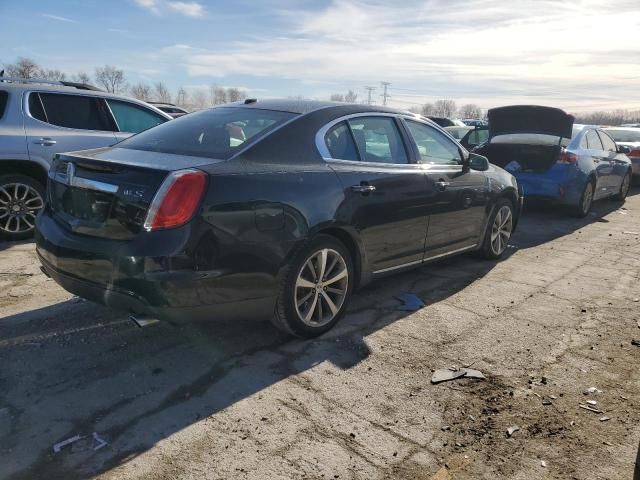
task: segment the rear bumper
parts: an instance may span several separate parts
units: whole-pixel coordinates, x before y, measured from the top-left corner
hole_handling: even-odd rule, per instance
[[[518,172],[514,174],[523,191],[524,197],[528,199],[548,199],[560,203],[568,205],[578,205],[588,177],[571,165],[556,165],[546,172],[540,173],[534,173]]]
[[[69,292],[113,309],[177,322],[267,316],[273,312],[276,298],[273,292],[273,283],[269,277],[263,274],[210,269],[174,268],[178,264],[188,262],[183,252],[188,251],[189,239],[193,234],[189,229],[160,232],[159,236],[149,236],[141,242],[112,241],[77,235],[60,226],[46,210],[36,220],[36,249],[44,272]]]

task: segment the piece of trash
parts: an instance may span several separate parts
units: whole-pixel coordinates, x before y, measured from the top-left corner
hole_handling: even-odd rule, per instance
[[[545,468],[547,467],[547,465],[545,461],[543,460],[541,460],[541,466]]]
[[[76,435],[53,445],[53,449],[54,453],[58,453],[64,447],[68,445],[76,442],[84,438],[84,436]]]
[[[598,414],[604,413],[604,412],[598,409],[592,407],[588,405],[584,405],[580,404],[579,407],[580,408],[596,413],[600,413]]]
[[[473,369],[466,368],[462,368],[458,369],[452,367],[450,368],[440,369],[435,371],[432,376],[431,383],[435,384],[456,379],[464,377],[466,378],[485,379],[486,377],[480,371]]]
[[[640,235],[640,232],[628,231],[624,231],[621,233],[625,234],[632,235]]]
[[[587,400],[586,403],[592,405],[597,405],[597,401],[593,400]]]
[[[412,293],[407,293],[399,295],[393,297],[403,303],[396,309],[402,311],[415,311],[425,306],[424,302],[418,297]]]
[[[544,397],[542,401],[542,405],[551,405],[552,403],[552,401],[548,398]]]
[[[97,432],[93,432],[92,435],[93,440],[92,443],[92,447],[94,451],[98,450],[108,445],[108,442],[107,442],[100,437],[98,436]]]
[[[517,431],[521,429],[517,426],[512,426],[507,429],[507,433],[508,437],[510,437]]]
[[[608,446],[613,446],[613,443],[612,443],[608,441],[603,441],[603,445],[604,444]]]
[[[602,422],[610,420],[610,417],[606,416],[604,416],[599,419]]]
[[[591,387],[587,389],[582,393],[586,395],[596,393],[601,393],[603,392],[595,387]]]
[[[627,213],[626,211],[619,209],[614,211],[616,212],[615,213],[626,215]]]
[[[441,427],[442,432],[443,431],[447,431],[450,430],[451,427],[447,425],[448,426],[445,426]]]
[[[631,345],[638,346],[640,346],[640,340],[633,339],[631,342]]]
[[[549,395],[549,398],[553,400],[556,400],[558,397],[554,395]]]
[[[640,298],[635,298],[634,297],[633,302],[640,302]]]

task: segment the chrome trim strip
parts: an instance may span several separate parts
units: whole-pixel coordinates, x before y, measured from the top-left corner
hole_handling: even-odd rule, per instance
[[[379,270],[373,272],[373,274],[378,274],[403,268],[433,260],[443,257],[462,252],[477,247],[477,243],[451,251],[436,255],[431,257],[427,257],[420,260],[415,261]]]
[[[55,181],[72,187],[98,191],[109,193],[117,193],[119,186],[117,185],[107,183],[81,177],[73,176],[70,182],[67,175],[62,173],[55,173],[51,171],[49,173],[49,178]]]

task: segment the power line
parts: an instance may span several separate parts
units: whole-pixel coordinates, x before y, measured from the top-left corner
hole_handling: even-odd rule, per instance
[[[367,104],[370,105],[372,104],[372,92],[375,91],[376,87],[370,86],[366,86],[364,87],[368,92],[367,96],[368,94]]]
[[[391,95],[390,96],[387,92],[388,87],[392,84],[389,82],[381,81],[383,82],[380,82],[383,88],[383,92],[381,95],[383,98],[383,105],[386,106],[387,104],[387,97],[388,99]]]

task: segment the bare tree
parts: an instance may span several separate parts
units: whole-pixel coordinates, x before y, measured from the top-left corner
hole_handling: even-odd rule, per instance
[[[343,94],[337,93],[335,93],[330,95],[330,101],[343,102],[345,101],[345,98]]]
[[[354,92],[354,91],[350,89],[345,95],[344,97],[344,101],[348,103],[355,103],[357,102],[358,94]]]
[[[413,107],[409,107],[408,111],[412,113],[419,114],[423,113],[422,112],[422,107],[416,106],[411,106]]]
[[[37,77],[44,79],[55,81],[64,81],[66,78],[66,74],[60,70],[54,69],[40,68],[37,73]]]
[[[454,116],[457,110],[455,101],[451,100],[438,100],[434,102],[434,115],[436,116],[449,118]]]
[[[478,105],[474,104],[466,104],[461,106],[458,113],[461,118],[481,119],[483,114],[482,110]]]
[[[194,110],[199,110],[204,108],[208,106],[208,103],[206,91],[201,89],[196,89],[191,94],[191,105]]]
[[[40,68],[36,62],[31,59],[24,57],[19,57],[14,64],[7,64],[5,68],[7,77],[15,77],[27,79],[34,78],[36,77],[40,70]]]
[[[210,92],[210,103],[213,105],[217,105],[224,104],[228,102],[227,92],[225,88],[213,84],[209,86]]]
[[[159,81],[154,84],[154,96],[156,101],[164,103],[171,103],[172,99],[171,93],[163,82]]]
[[[246,92],[235,87],[231,87],[227,89],[227,95],[230,102],[234,102],[243,100],[247,97]]]
[[[97,83],[106,89],[106,91],[112,93],[118,93],[124,90],[126,84],[124,71],[115,67],[115,66],[106,65],[101,68],[96,68],[95,75]]]
[[[72,75],[71,80],[74,82],[85,84],[90,84],[91,82],[90,76],[83,72],[79,72],[78,74]]]
[[[129,92],[131,96],[137,99],[144,101],[151,101],[151,87],[147,84],[140,82],[131,86]]]
[[[428,116],[434,116],[435,114],[435,109],[434,105],[430,103],[426,103],[421,107],[421,111],[420,112],[423,116],[427,117]]]

